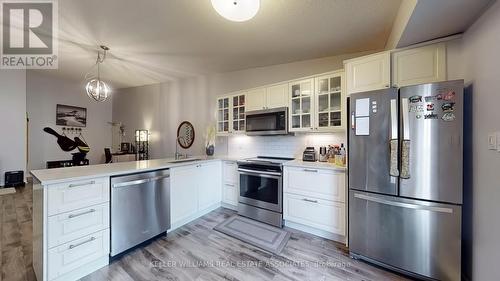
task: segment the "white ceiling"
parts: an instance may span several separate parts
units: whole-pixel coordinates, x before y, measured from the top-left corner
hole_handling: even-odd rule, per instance
[[[405,30],[402,35],[397,47],[403,47],[422,42],[463,32],[485,11],[494,0],[419,0],[414,10]]]
[[[49,71],[56,75],[73,79],[83,79],[85,73],[95,62],[97,45],[104,44],[112,49],[101,70],[103,78],[111,81],[114,88],[151,84],[194,75],[230,71],[302,60],[384,48],[401,0],[261,0],[261,9],[254,19],[243,23],[230,22],[219,16],[213,8],[209,0],[65,0],[59,2],[59,70]]]

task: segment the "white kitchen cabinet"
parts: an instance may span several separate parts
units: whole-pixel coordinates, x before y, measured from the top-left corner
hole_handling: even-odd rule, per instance
[[[222,182],[222,202],[228,205],[234,209],[238,206],[239,188],[239,177],[237,163],[233,161],[224,161],[222,165],[223,165]]]
[[[266,107],[269,109],[274,108],[287,107],[288,105],[288,85],[289,84],[285,83],[284,84],[280,84],[272,86],[266,88],[266,98],[267,102]]]
[[[284,192],[296,194],[344,203],[345,201],[345,173],[327,169],[319,169],[307,167],[302,168],[296,167],[286,167],[284,174],[285,181]]]
[[[345,115],[345,108],[344,83],[344,73],[340,71],[332,74],[321,76],[315,78],[315,93],[314,97],[315,105],[315,118],[314,116],[315,124],[314,129],[317,131],[328,132],[341,130],[345,130],[345,122],[346,124]]]
[[[282,84],[270,86],[266,88],[260,88],[248,91],[247,94],[247,105],[246,107],[247,111],[251,111],[284,107],[288,106],[288,86],[287,82]]]
[[[198,197],[198,210],[202,211],[212,206],[221,202],[221,174],[220,161],[211,162],[200,164],[198,167],[199,172],[197,177]]]
[[[345,236],[345,204],[311,197],[308,197],[292,194],[285,193],[284,198],[284,203],[283,207],[284,217],[285,220],[312,227],[338,235]]]
[[[289,124],[289,132],[299,132],[310,131],[314,130],[314,100],[314,78],[309,79],[294,81],[289,83],[289,93],[290,97],[289,114],[290,119]]]
[[[348,60],[345,63],[347,94],[390,88],[391,84],[391,56],[389,51],[384,52]]]
[[[250,90],[248,91],[246,96],[247,102],[246,107],[246,111],[250,111],[266,109],[267,103],[267,97],[266,88],[258,88],[260,89],[256,89]]]
[[[49,216],[82,208],[89,206],[108,202],[110,198],[109,189],[109,178],[101,178],[70,182],[52,185],[48,190],[48,214]]]
[[[171,224],[187,219],[196,214],[198,210],[198,169],[197,165],[191,165],[171,169],[171,182],[170,193],[171,197],[170,201],[171,207]]]
[[[416,48],[392,52],[392,79],[394,87],[399,87],[444,81],[447,79],[446,74],[446,48],[445,43],[440,43]]]
[[[101,230],[109,228],[110,222],[110,207],[109,202],[103,204],[92,206],[69,212],[48,217],[48,247],[51,248],[85,236]]]
[[[245,132],[245,121],[246,99],[246,95],[243,93],[237,93],[239,94],[234,94],[231,98],[231,115],[230,117],[232,125],[230,129],[230,132],[235,133]]]
[[[88,267],[97,261],[105,260],[109,260],[110,238],[109,240],[110,234],[109,229],[106,229],[80,238],[53,248],[48,250],[47,256],[48,262],[48,280],[55,280],[59,281],[70,280],[76,280],[74,272],[86,272],[83,274],[79,274],[80,278],[97,269],[100,267],[98,267],[88,273]]]
[[[172,168],[170,172],[171,176],[171,220],[172,230],[186,223],[203,215],[216,207],[220,206],[221,198],[221,174],[222,174],[220,161],[204,163]]]
[[[47,281],[77,280],[109,264],[110,242],[110,184],[109,177],[99,177],[82,180],[70,180],[65,182],[50,184],[41,184],[35,177],[33,185],[33,268],[38,281]]]
[[[283,190],[284,194],[283,207],[283,213],[285,221],[285,225],[341,242],[345,242],[346,237],[346,225],[345,172],[324,168],[300,167],[290,167],[286,166],[284,169]]]
[[[229,134],[230,130],[230,98],[232,97],[226,96],[225,97],[221,97],[217,98],[217,134],[220,135]]]
[[[217,135],[221,136],[228,135],[234,133],[239,133],[245,131],[245,122],[246,100],[246,92],[237,92],[229,95],[217,98]]]

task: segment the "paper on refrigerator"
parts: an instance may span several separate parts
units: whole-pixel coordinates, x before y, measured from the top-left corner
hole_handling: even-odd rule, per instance
[[[369,118],[370,108],[370,99],[368,98],[364,98],[362,99],[357,99],[356,101],[355,112],[355,134],[359,136],[368,136],[369,134],[370,122]]]

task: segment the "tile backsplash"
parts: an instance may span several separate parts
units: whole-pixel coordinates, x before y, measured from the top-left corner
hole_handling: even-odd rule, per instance
[[[225,142],[227,146],[227,155],[237,157],[248,157],[260,155],[263,156],[289,157],[300,158],[302,157],[302,153],[307,146],[314,146],[318,152],[320,146],[325,146],[344,143],[346,146],[346,138],[344,133],[331,133],[329,134],[298,134],[294,136],[254,136],[238,135],[228,137]]]

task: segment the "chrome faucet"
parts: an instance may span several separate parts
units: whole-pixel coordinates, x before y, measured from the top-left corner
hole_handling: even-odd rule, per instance
[[[184,139],[182,136],[178,136],[175,141],[176,146],[175,151],[176,149],[175,154],[175,160],[181,159],[182,154],[178,152],[178,143],[179,139],[185,140]]]

